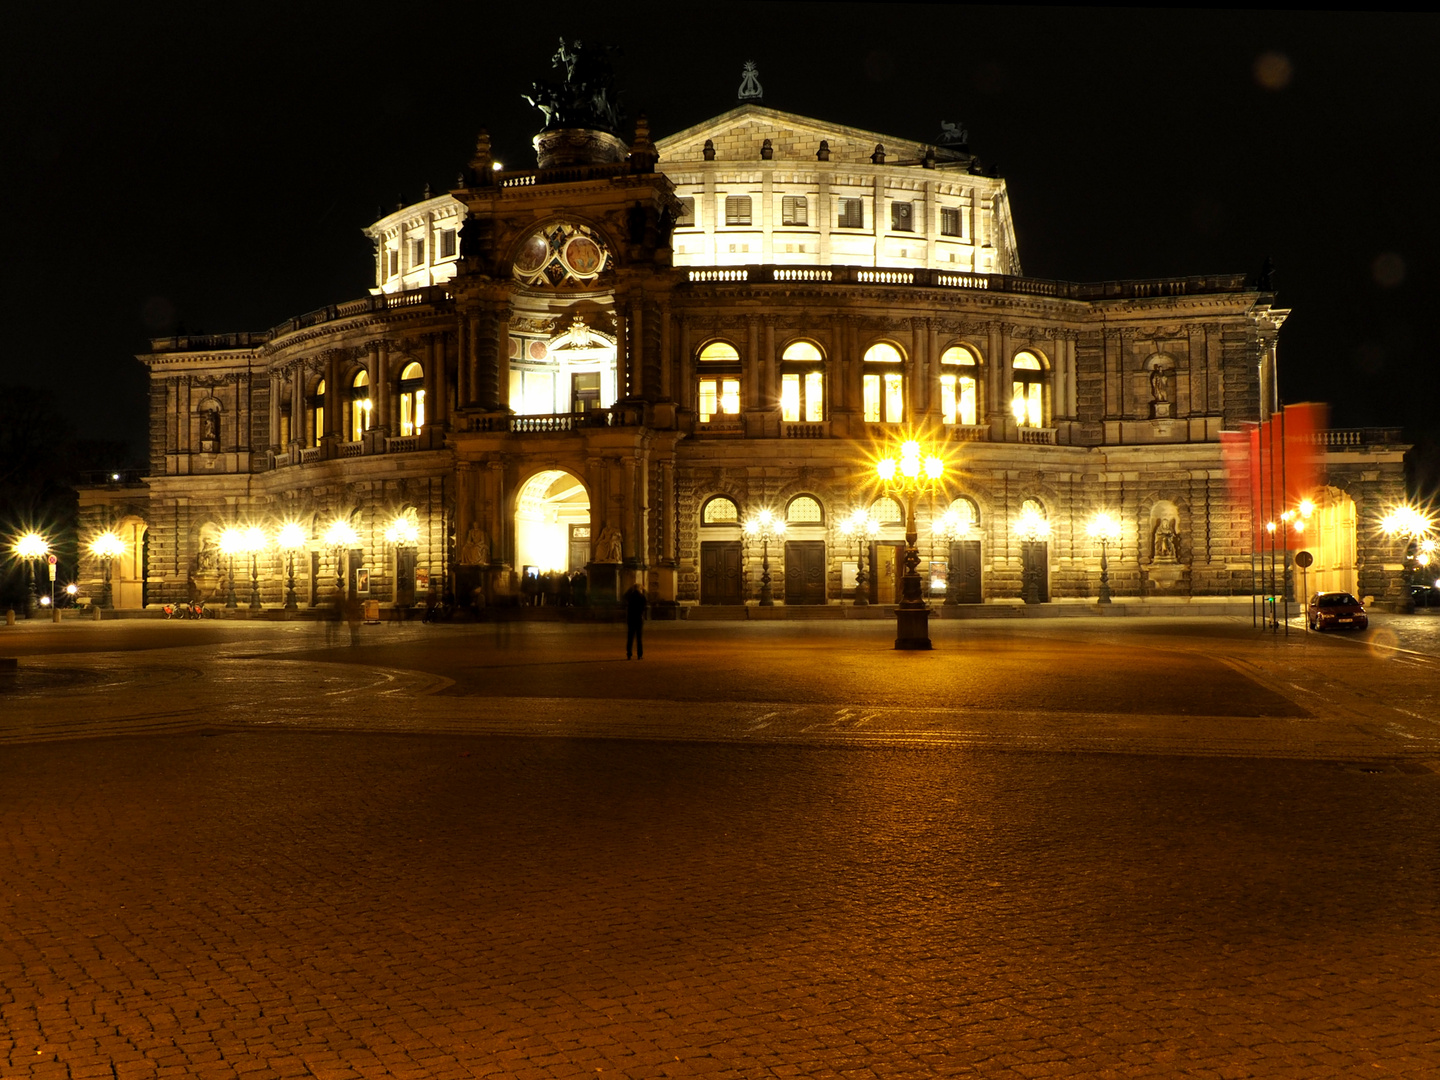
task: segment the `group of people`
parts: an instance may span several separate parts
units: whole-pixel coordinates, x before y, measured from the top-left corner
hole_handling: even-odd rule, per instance
[[[534,575],[527,574],[522,578],[520,584],[522,603],[527,606],[584,606],[588,598],[588,579],[583,569],[569,573],[555,569]]]

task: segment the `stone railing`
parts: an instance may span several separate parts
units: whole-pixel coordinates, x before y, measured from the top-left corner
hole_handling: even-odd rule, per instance
[[[414,436],[396,437],[387,438],[385,444],[385,452],[390,453],[406,453],[416,451],[419,447],[419,438]]]
[[[500,187],[505,188],[582,182],[628,175],[635,171],[628,160],[623,162],[606,164],[559,166],[543,169],[531,170],[503,171],[495,174],[495,182]]]
[[[1199,276],[1086,283],[1069,282],[1001,274],[988,274],[928,268],[878,268],[836,265],[825,267],[805,267],[762,265],[726,267],[689,267],[682,270],[690,284],[743,284],[752,285],[800,283],[876,285],[999,292],[1076,300],[1135,299],[1249,291],[1253,287],[1244,274]]]
[[[1020,440],[1022,444],[1037,445],[1053,445],[1055,441],[1055,428],[1039,428],[1019,427]]]
[[[442,309],[453,303],[453,294],[444,286],[428,286],[404,292],[376,295],[326,306],[293,318],[266,331],[237,333],[221,335],[188,335],[151,339],[151,349],[155,352],[193,352],[260,348],[290,333],[338,320],[372,313],[426,306]]]
[[[960,442],[983,441],[988,441],[990,437],[990,429],[988,425],[951,425],[946,428],[952,441]]]
[[[302,449],[300,455],[300,464],[311,464],[322,460],[322,453],[321,448],[314,448]]]
[[[1402,428],[1349,428],[1347,429],[1331,429],[1314,433],[1311,441],[1324,446],[1327,451],[1357,450],[1375,446],[1390,446],[1405,445]]]
[[[338,456],[341,458],[361,457],[363,453],[363,443],[359,441],[338,443]]]
[[[697,434],[743,434],[745,427],[744,419],[728,419],[714,419],[697,424]]]
[[[788,422],[782,422],[781,429],[782,436],[788,439],[803,438],[807,439],[826,438],[829,433],[829,426],[827,422],[792,423]]]

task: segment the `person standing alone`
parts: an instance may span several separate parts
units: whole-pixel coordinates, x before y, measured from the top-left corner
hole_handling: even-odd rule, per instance
[[[648,611],[648,601],[644,591],[637,582],[631,586],[624,595],[623,600],[625,609],[627,633],[626,652],[627,660],[632,657],[632,648],[636,659],[643,658],[643,623]]]

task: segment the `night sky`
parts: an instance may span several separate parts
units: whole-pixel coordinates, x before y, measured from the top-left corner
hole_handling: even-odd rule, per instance
[[[1437,290],[1437,171],[1440,89],[1432,73],[1440,22],[1435,16],[812,4],[609,5],[468,5],[176,7],[52,5],[10,17],[0,70],[0,186],[10,214],[3,236],[3,365],[0,380],[51,387],[81,434],[144,445],[144,368],[132,358],[153,335],[265,329],[293,315],[366,293],[373,271],[363,229],[378,212],[452,186],[483,125],[507,166],[530,167],[540,116],[518,96],[535,79],[546,79],[559,35],[619,46],[618,79],[628,117],[645,111],[656,138],[733,108],[744,60],[758,63],[767,106],[901,137],[935,140],[943,120],[965,124],[973,151],[1007,177],[1024,271],[1030,276],[1082,281],[1257,270],[1271,256],[1281,305],[1294,311],[1279,340],[1283,399],[1330,401],[1335,426],[1403,425],[1408,439],[1440,442],[1439,378],[1427,355],[1425,313]]]

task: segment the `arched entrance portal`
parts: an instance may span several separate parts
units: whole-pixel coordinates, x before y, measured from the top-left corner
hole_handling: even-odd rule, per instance
[[[116,609],[139,609],[145,606],[146,546],[147,525],[137,516],[126,516],[114,529],[124,543],[124,553],[112,563],[112,603]]]
[[[590,504],[588,494],[582,482],[570,473],[559,470],[548,470],[531,477],[521,489],[517,499],[515,515],[517,565],[523,575],[526,567],[534,567],[536,572],[557,571],[568,572],[585,568],[590,558]]]
[[[1315,558],[1308,572],[1308,582],[1296,581],[1297,588],[1304,584],[1311,593],[1318,591],[1342,591],[1355,593],[1357,587],[1356,564],[1356,537],[1357,517],[1356,504],[1349,495],[1333,487],[1326,487],[1319,492],[1315,500],[1315,508],[1306,527],[1303,545]]]

